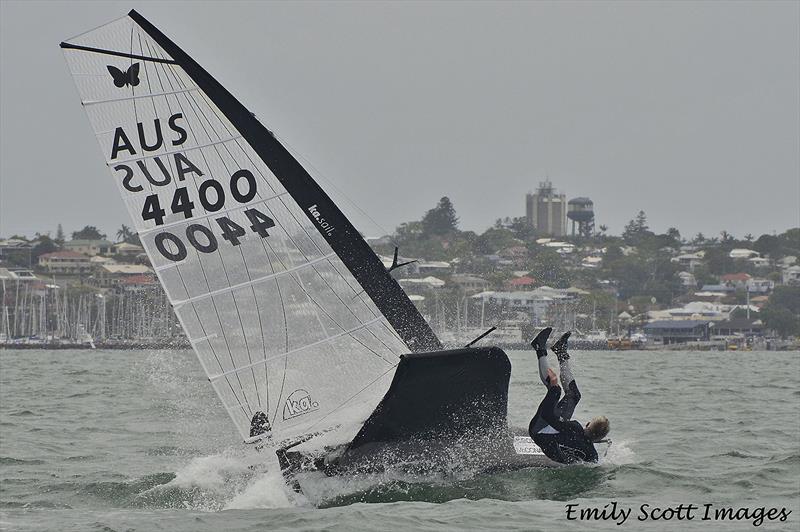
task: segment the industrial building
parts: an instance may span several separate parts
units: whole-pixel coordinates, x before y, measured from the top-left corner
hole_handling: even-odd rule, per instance
[[[537,191],[526,195],[526,219],[528,224],[534,228],[541,234],[555,236],[565,236],[567,224],[567,204],[565,195],[557,193],[548,179],[539,184]]]

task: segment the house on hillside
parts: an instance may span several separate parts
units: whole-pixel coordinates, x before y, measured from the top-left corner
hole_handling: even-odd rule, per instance
[[[551,297],[545,296],[532,291],[517,291],[503,292],[487,291],[471,296],[472,300],[477,300],[485,304],[490,304],[506,311],[511,311],[522,312],[534,319],[544,319],[553,301]]]
[[[468,294],[476,293],[484,291],[489,287],[489,282],[485,279],[474,275],[464,274],[453,274],[450,279],[452,283],[458,286]]]
[[[800,285],[800,266],[794,265],[796,266],[791,266],[782,270],[782,280],[783,284],[792,285]]]
[[[441,274],[449,272],[451,270],[451,266],[449,262],[441,261],[421,261],[415,264],[420,275],[437,273]]]
[[[697,286],[697,281],[695,277],[692,273],[688,272],[680,272],[677,274],[681,281],[682,285],[687,288],[693,288]]]
[[[78,239],[65,242],[63,246],[64,250],[82,254],[89,256],[102,255],[111,255],[116,254],[117,250],[116,245],[109,241],[104,239],[98,240],[86,240]]]
[[[671,261],[677,263],[682,267],[687,269],[692,272],[704,263],[704,251],[698,251],[700,252],[683,254],[672,258]]]
[[[744,259],[744,260],[760,256],[758,252],[750,249],[740,248],[734,248],[729,253],[729,257],[734,260],[739,259]]]
[[[148,266],[128,264],[102,264],[96,268],[91,280],[91,283],[100,288],[110,288],[121,282],[125,278],[133,276],[139,276],[152,273],[152,270]]]
[[[24,268],[0,268],[0,281],[13,282],[30,282],[38,280],[32,270]]]
[[[734,273],[722,275],[720,279],[721,284],[732,286],[735,290],[745,290],[747,283],[751,278],[749,274],[741,272],[743,273]]]
[[[56,251],[58,252],[47,253],[40,256],[38,261],[40,267],[49,273],[62,274],[82,274],[91,272],[93,266],[89,256],[79,253],[71,251]]]
[[[507,288],[512,291],[526,290],[530,290],[534,288],[536,284],[536,282],[534,278],[527,276],[520,277],[514,278],[506,282]]]
[[[17,239],[5,239],[0,241],[0,263],[7,265],[25,267],[29,268],[32,267],[32,257],[33,245],[25,240]]]
[[[115,244],[116,254],[126,256],[124,257],[134,258],[143,253],[144,253],[144,248],[141,246],[124,242],[119,242],[121,243]]]
[[[751,293],[758,294],[767,294],[771,292],[774,288],[775,283],[772,280],[759,278],[752,278],[747,281],[746,285],[746,289]]]

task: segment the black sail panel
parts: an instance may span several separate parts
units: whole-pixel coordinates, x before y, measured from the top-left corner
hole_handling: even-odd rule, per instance
[[[275,175],[366,292],[412,352],[432,351],[443,348],[435,334],[396,281],[388,273],[380,260],[337,206],[289,151],[236,98],[194,60],[140,14],[133,10],[128,15],[184,69],[187,74],[210,98]]]

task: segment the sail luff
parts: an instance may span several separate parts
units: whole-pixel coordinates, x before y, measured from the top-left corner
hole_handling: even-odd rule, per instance
[[[208,96],[283,185],[319,233],[324,238],[409,348],[415,352],[441,349],[441,344],[427,323],[355,228],[299,162],[235,97],[197,63],[159,30],[133,9],[129,15],[186,73]]]

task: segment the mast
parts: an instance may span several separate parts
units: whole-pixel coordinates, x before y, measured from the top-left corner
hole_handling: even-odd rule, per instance
[[[414,352],[437,350],[443,347],[430,327],[360,234],[330,198],[296,159],[253,114],[214,78],[172,41],[135,10],[131,10],[129,15],[156,43],[162,47],[187,74],[209,97],[269,168],[301,208],[313,225],[328,243],[406,344]],[[320,222],[321,218],[325,220],[335,230],[324,229]],[[75,47],[66,42],[61,47]]]

